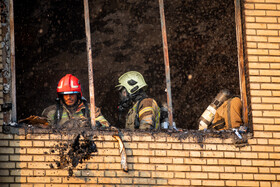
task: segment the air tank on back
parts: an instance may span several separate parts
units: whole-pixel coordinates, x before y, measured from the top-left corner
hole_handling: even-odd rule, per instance
[[[207,129],[208,125],[213,121],[217,108],[222,105],[224,101],[225,101],[229,98],[230,94],[229,90],[225,89],[224,89],[220,91],[211,103],[203,113],[199,119],[198,121],[199,123],[199,130],[202,130]]]

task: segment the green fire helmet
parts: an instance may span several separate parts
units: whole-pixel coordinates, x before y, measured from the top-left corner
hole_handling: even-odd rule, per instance
[[[133,94],[139,90],[140,89],[147,86],[147,85],[143,77],[139,72],[135,71],[129,71],[124,74],[118,79],[119,83],[116,87],[123,88],[121,87],[125,87],[127,91],[129,94]]]

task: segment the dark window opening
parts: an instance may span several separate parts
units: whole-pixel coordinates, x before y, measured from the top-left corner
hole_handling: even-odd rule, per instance
[[[174,114],[173,114],[177,127],[185,129],[198,129],[197,120],[219,91],[225,88],[229,89],[233,95],[240,95],[237,46],[236,40],[235,6],[233,1],[213,0],[215,1],[176,0],[172,1],[165,1],[165,15],[167,30]],[[84,96],[89,100],[87,59],[83,11],[83,1],[65,1],[61,0],[51,1],[35,1],[31,3],[25,0],[14,0],[16,58],[17,106],[17,119],[25,118],[31,115],[40,115],[44,108],[54,103],[56,96],[56,87],[59,79],[69,72],[81,80]],[[165,84],[165,76],[158,2],[134,1],[125,2],[115,1],[99,1],[89,3],[91,25],[93,60],[95,92],[95,104],[101,108],[103,114],[110,123],[119,127],[124,127],[124,120],[118,121],[117,105],[118,101],[115,87],[119,76],[127,71],[134,70],[141,72],[149,86],[148,95],[154,98],[160,103],[166,101]]]

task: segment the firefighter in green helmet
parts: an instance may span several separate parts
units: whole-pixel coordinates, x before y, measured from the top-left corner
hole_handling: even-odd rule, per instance
[[[118,82],[120,83],[116,87],[118,88],[120,99],[120,103],[118,107],[119,111],[124,111],[125,109],[129,109],[126,117],[126,121],[125,128],[130,130],[139,129],[145,130],[158,129],[160,125],[160,109],[157,103],[154,99],[148,97],[145,91],[147,85],[143,77],[139,72],[135,71],[129,71],[119,77]]]

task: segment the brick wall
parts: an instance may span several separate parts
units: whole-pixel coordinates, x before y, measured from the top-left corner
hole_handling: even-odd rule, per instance
[[[49,164],[58,159],[58,154],[50,152],[53,146],[72,137],[52,134],[35,134],[21,135],[0,133],[0,186],[76,186],[80,187],[93,185],[98,186],[129,186],[133,185],[138,186],[184,186],[189,185],[196,186],[280,186],[280,114],[280,51],[279,47],[280,41],[280,0],[244,0],[245,28],[245,51],[249,70],[250,98],[252,106],[253,138],[248,141],[249,145],[241,148],[235,147],[232,137],[226,138],[210,137],[206,136],[202,141],[195,136],[191,134],[185,139],[179,139],[177,134],[162,133],[158,134],[144,133],[126,133],[122,136],[127,150],[129,173],[122,171],[118,149],[118,144],[110,132],[98,132],[96,141],[98,152],[88,161],[78,166],[74,171],[74,177],[67,178],[68,172],[64,169],[50,168]]]

